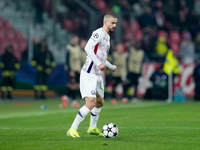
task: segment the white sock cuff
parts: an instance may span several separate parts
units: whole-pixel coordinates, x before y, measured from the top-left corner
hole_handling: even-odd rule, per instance
[[[90,111],[85,105],[81,108],[79,109],[81,110],[79,110],[83,116],[85,118]]]
[[[101,109],[101,106],[100,108],[94,107],[91,111],[93,114],[98,115],[100,113]]]

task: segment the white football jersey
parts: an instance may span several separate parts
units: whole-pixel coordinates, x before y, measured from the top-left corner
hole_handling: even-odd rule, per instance
[[[93,51],[98,59],[99,60],[98,62],[97,60],[95,64],[94,61],[87,55],[85,64],[84,65],[82,68],[82,70],[88,73],[93,74],[99,76],[100,76],[104,73],[98,67],[98,65],[102,64],[101,63],[105,65],[109,51],[110,47],[110,37],[108,33],[101,27],[93,32],[92,35],[88,41],[85,47],[85,50]],[[100,64],[99,63],[97,64],[100,60]]]

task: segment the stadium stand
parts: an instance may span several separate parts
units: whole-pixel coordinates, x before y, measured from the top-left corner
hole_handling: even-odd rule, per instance
[[[13,45],[14,49],[14,55],[18,58],[16,59],[21,60],[21,56],[23,52],[24,52],[27,47],[27,43],[25,38],[23,34],[18,30],[11,25],[10,21],[2,17],[1,16],[0,22],[1,26],[0,35],[1,42],[0,43],[0,54],[3,54],[5,49],[6,44],[10,43],[11,44]]]
[[[128,45],[140,41],[146,54],[144,62],[150,62],[161,61],[156,54],[155,48],[157,39],[163,36],[166,38],[167,43],[173,51],[176,56],[180,59],[180,55],[181,51],[180,46],[186,34],[190,32],[191,38],[195,45],[195,50],[198,55],[200,54],[199,45],[200,22],[199,15],[199,1],[183,0],[123,0],[108,0],[110,1],[102,0],[82,0],[81,2],[83,3],[95,13],[95,28],[99,27],[102,23],[100,18],[107,12],[113,11],[120,16],[121,23],[117,25],[121,27],[120,31],[121,35],[119,38],[125,47],[124,50],[128,49]],[[8,41],[14,46],[15,52],[14,52],[18,59],[21,60],[23,54],[33,48],[33,39],[36,39],[36,43],[40,42],[42,39],[46,38],[50,50],[54,55],[56,63],[61,64],[65,63],[65,47],[69,42],[72,35],[75,34],[82,38],[89,38],[91,30],[91,15],[85,8],[78,4],[79,0],[55,0],[55,6],[52,0],[33,0],[29,1],[25,0],[0,0],[0,55],[4,53],[4,49]],[[116,45],[116,38],[114,38],[113,45]]]

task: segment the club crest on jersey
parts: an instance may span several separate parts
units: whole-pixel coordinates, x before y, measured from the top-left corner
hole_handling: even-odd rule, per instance
[[[108,54],[109,52],[109,48],[108,46],[106,53]]]
[[[96,95],[96,91],[94,90],[92,90],[91,93],[92,95]]]
[[[93,36],[94,38],[98,38],[99,36],[98,32],[97,34],[96,32]]]

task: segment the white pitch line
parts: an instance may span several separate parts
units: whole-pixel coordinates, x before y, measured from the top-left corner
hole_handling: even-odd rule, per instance
[[[148,129],[152,129],[156,130],[154,129],[165,130],[167,129],[184,130],[182,129],[187,130],[200,130],[200,127],[132,127],[118,126],[119,129],[129,129],[127,128],[131,129],[129,128],[134,129],[146,129],[150,130]],[[23,130],[49,130],[47,129],[51,130],[54,129],[58,130],[58,128],[44,128],[45,127],[37,128],[12,128],[4,127],[0,127],[1,130],[8,130],[12,129]],[[66,128],[64,126],[62,129],[62,127],[59,128],[61,130]],[[83,127],[86,129],[89,127]]]
[[[36,113],[32,112],[27,114],[16,114],[0,116],[0,119],[17,118],[17,117],[21,118],[35,116],[40,116],[52,114],[58,114],[56,113],[63,114],[67,114],[77,112],[77,108],[75,111],[75,109],[71,110],[64,109],[62,110],[57,110],[51,111],[47,110],[46,112],[44,109],[44,112],[34,112]],[[135,103],[135,106],[134,103],[133,103],[129,105],[130,104],[123,105],[125,104],[117,105],[116,105],[112,107],[108,106],[110,107],[104,106],[103,108],[104,110],[113,109],[119,109],[136,108],[152,107],[157,106],[166,105],[169,103],[165,103],[164,102],[160,103]]]
[[[76,110],[58,110],[60,111],[55,110],[57,111],[53,111],[39,112],[34,112],[36,113],[32,112],[27,114],[18,114],[20,115],[13,114],[15,115],[11,114],[13,115],[4,116],[0,116],[0,120],[1,119],[16,118],[17,117],[21,118],[35,116],[40,116],[52,114],[61,113],[67,113],[65,114],[70,113],[76,112]]]
[[[168,105],[169,103],[162,102],[158,103],[159,102],[155,103],[153,102],[151,103],[132,103],[131,105],[127,104],[115,105],[117,106],[112,107],[112,109],[122,109],[133,108],[138,108],[151,107],[164,105]],[[102,107],[102,109],[111,109],[110,107]]]
[[[177,130],[184,129],[189,130],[193,129],[196,130],[200,130],[200,127],[134,127],[132,128],[143,129],[159,129],[163,130],[168,129],[179,129]]]

